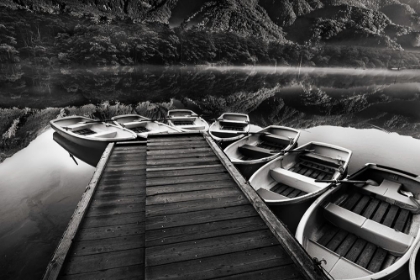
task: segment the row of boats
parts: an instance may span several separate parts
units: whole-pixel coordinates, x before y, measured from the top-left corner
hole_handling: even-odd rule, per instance
[[[364,168],[349,176],[346,176],[352,152],[342,147],[320,142],[310,142],[296,148],[301,131],[286,127],[273,125],[256,132],[250,132],[250,123],[248,115],[235,113],[223,113],[211,126],[202,118],[190,110],[169,110],[167,116],[167,125],[138,115],[124,115],[111,118],[111,122],[97,121],[83,117],[68,117],[51,121],[51,126],[64,137],[81,145],[90,147],[105,146],[110,142],[130,140],[154,134],[189,131],[208,131],[212,138],[219,143],[232,143],[224,149],[225,153],[245,177],[249,178],[249,183],[269,206],[278,207],[286,215],[293,215],[293,207],[310,204],[305,210],[297,226],[295,237],[305,249],[333,279],[393,279],[406,273],[410,257],[410,276],[412,280],[419,276],[420,261],[417,257],[420,245],[420,205],[417,199],[420,192],[420,176],[400,170],[375,164],[366,164]]]

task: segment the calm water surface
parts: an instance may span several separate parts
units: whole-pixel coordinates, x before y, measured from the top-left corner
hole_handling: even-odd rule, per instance
[[[64,231],[77,203],[94,172],[94,168],[80,161],[76,165],[65,150],[53,141],[53,130],[49,129],[41,135],[26,148],[22,150],[0,164],[0,258],[0,279],[40,279],[60,238]]]

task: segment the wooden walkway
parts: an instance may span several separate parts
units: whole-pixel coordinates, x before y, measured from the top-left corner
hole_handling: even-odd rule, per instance
[[[77,208],[58,248],[44,275],[44,279],[233,279],[325,279],[303,250],[232,166],[221,151],[208,136],[196,133],[150,137],[147,144],[110,144],[102,157],[92,181]]]

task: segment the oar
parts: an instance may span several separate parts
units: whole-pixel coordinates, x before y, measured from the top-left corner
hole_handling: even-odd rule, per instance
[[[365,181],[349,180],[315,180],[315,182],[332,183],[336,184],[341,183],[359,184],[368,184],[374,186],[378,186],[380,185],[376,182],[372,180],[369,179]]]
[[[76,164],[77,166],[78,164],[78,163],[75,158],[70,152],[69,154],[70,156]]]

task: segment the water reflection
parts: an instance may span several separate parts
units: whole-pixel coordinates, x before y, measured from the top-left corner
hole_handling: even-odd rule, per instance
[[[0,231],[0,279],[40,279],[59,240],[62,235],[79,199],[93,174],[94,168],[81,162],[76,166],[65,150],[53,141],[53,130],[48,130],[31,143],[28,147],[22,150],[0,164],[0,222],[1,226]]]

